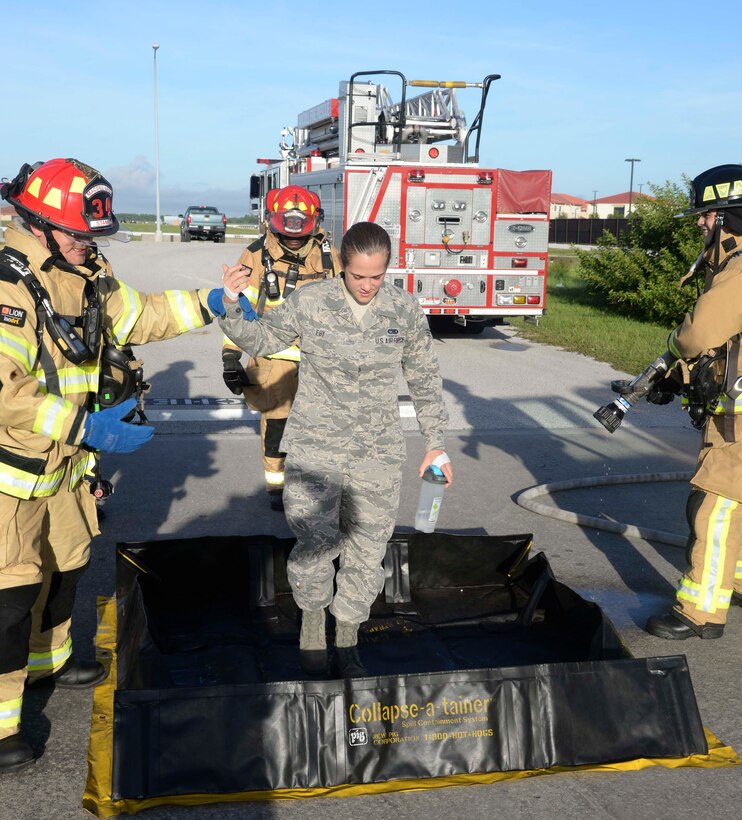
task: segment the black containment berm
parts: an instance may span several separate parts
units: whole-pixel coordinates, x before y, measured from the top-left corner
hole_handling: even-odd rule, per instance
[[[343,784],[360,786],[393,781],[706,754],[708,748],[684,657],[631,658],[601,610],[555,579],[544,554],[530,555],[531,536],[475,536],[438,533],[394,533],[385,558],[386,583],[359,635],[359,649],[370,677],[353,680],[306,680],[298,664],[298,614],[286,579],[286,558],[294,540],[258,536],[187,539],[118,545],[111,782],[109,799],[123,806],[178,802],[185,796],[267,792],[278,797],[286,790],[307,790],[306,797]]]

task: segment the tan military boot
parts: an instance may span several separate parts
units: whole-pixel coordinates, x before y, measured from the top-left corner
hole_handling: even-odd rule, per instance
[[[326,676],[328,669],[328,658],[325,628],[325,609],[318,610],[302,610],[302,622],[300,636],[300,664],[303,671],[309,676],[315,677]]]
[[[367,676],[368,672],[361,662],[358,652],[357,643],[358,624],[353,624],[337,621],[336,626],[335,654],[334,658],[335,664],[335,671],[338,677],[349,678],[358,678]]]

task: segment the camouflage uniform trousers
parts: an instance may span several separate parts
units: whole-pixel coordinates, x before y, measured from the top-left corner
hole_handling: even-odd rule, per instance
[[[368,619],[370,607],[384,585],[383,561],[388,540],[393,531],[400,500],[401,465],[390,466],[368,458],[350,459],[346,469],[322,466],[288,457],[284,498],[286,519],[297,540],[288,560],[287,572],[297,606],[304,610],[315,610],[329,606],[336,619],[348,623],[362,623]],[[333,560],[339,557],[339,568],[336,578]],[[333,577],[337,589],[333,597]]]

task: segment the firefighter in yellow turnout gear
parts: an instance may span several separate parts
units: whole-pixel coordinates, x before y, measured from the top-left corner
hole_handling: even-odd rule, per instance
[[[664,639],[681,640],[691,637],[714,638],[722,637],[730,604],[742,596],[742,165],[723,165],[709,169],[692,180],[689,209],[682,215],[696,215],[704,236],[705,287],[690,313],[669,336],[668,349],[674,358],[690,363],[689,410],[695,426],[703,428],[703,438],[686,510],[689,524],[688,565],[677,590],[675,607],[664,615],[649,618],[646,631]],[[663,404],[673,393],[662,389],[662,382],[647,398]]]
[[[94,169],[75,160],[59,158],[32,166],[24,165],[14,180],[0,184],[0,195],[14,206],[19,216],[5,232],[5,246],[0,252],[0,551],[0,773],[18,771],[34,762],[34,751],[20,735],[21,711],[25,684],[52,677],[59,688],[89,687],[106,677],[103,665],[75,658],[69,631],[77,584],[89,563],[89,541],[98,533],[95,500],[83,478],[96,452],[131,452],[152,438],[153,428],[121,422],[134,407],[135,398],[103,406],[101,363],[105,345],[137,344],[170,338],[208,324],[221,311],[222,290],[171,290],[157,295],[139,293],[112,276],[110,265],[97,248],[95,239],[118,231],[110,184]]]
[[[335,276],[340,270],[339,255],[319,226],[322,214],[318,196],[301,187],[292,185],[269,192],[266,202],[266,234],[245,249],[237,264],[251,270],[248,288],[243,292],[259,316],[277,307],[296,289],[306,284]],[[297,343],[268,357],[250,358],[244,368],[239,361],[242,351],[224,336],[222,352],[225,385],[236,395],[243,395],[249,408],[260,413],[260,427],[265,485],[273,510],[283,511],[284,464],[285,456],[280,447],[281,438],[297,391],[300,351]]]

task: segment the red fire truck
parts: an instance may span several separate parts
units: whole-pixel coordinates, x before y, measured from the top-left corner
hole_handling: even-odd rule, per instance
[[[452,323],[464,332],[476,333],[511,316],[540,317],[545,311],[551,181],[551,171],[515,171],[478,167],[481,129],[488,92],[500,75],[490,74],[481,82],[408,80],[398,71],[359,72],[339,84],[339,95],[299,114],[296,127],[283,128],[279,159],[257,160],[266,167],[250,179],[253,208],[263,213],[266,193],[274,188],[297,183],[319,194],[324,212],[324,226],[337,246],[346,228],[359,221],[373,221],[386,229],[393,243],[388,278],[416,296],[426,313]],[[479,109],[469,127],[458,103],[456,89],[480,89]],[[396,103],[385,83],[390,79],[402,88]],[[408,98],[408,88],[426,88],[424,93]]]

